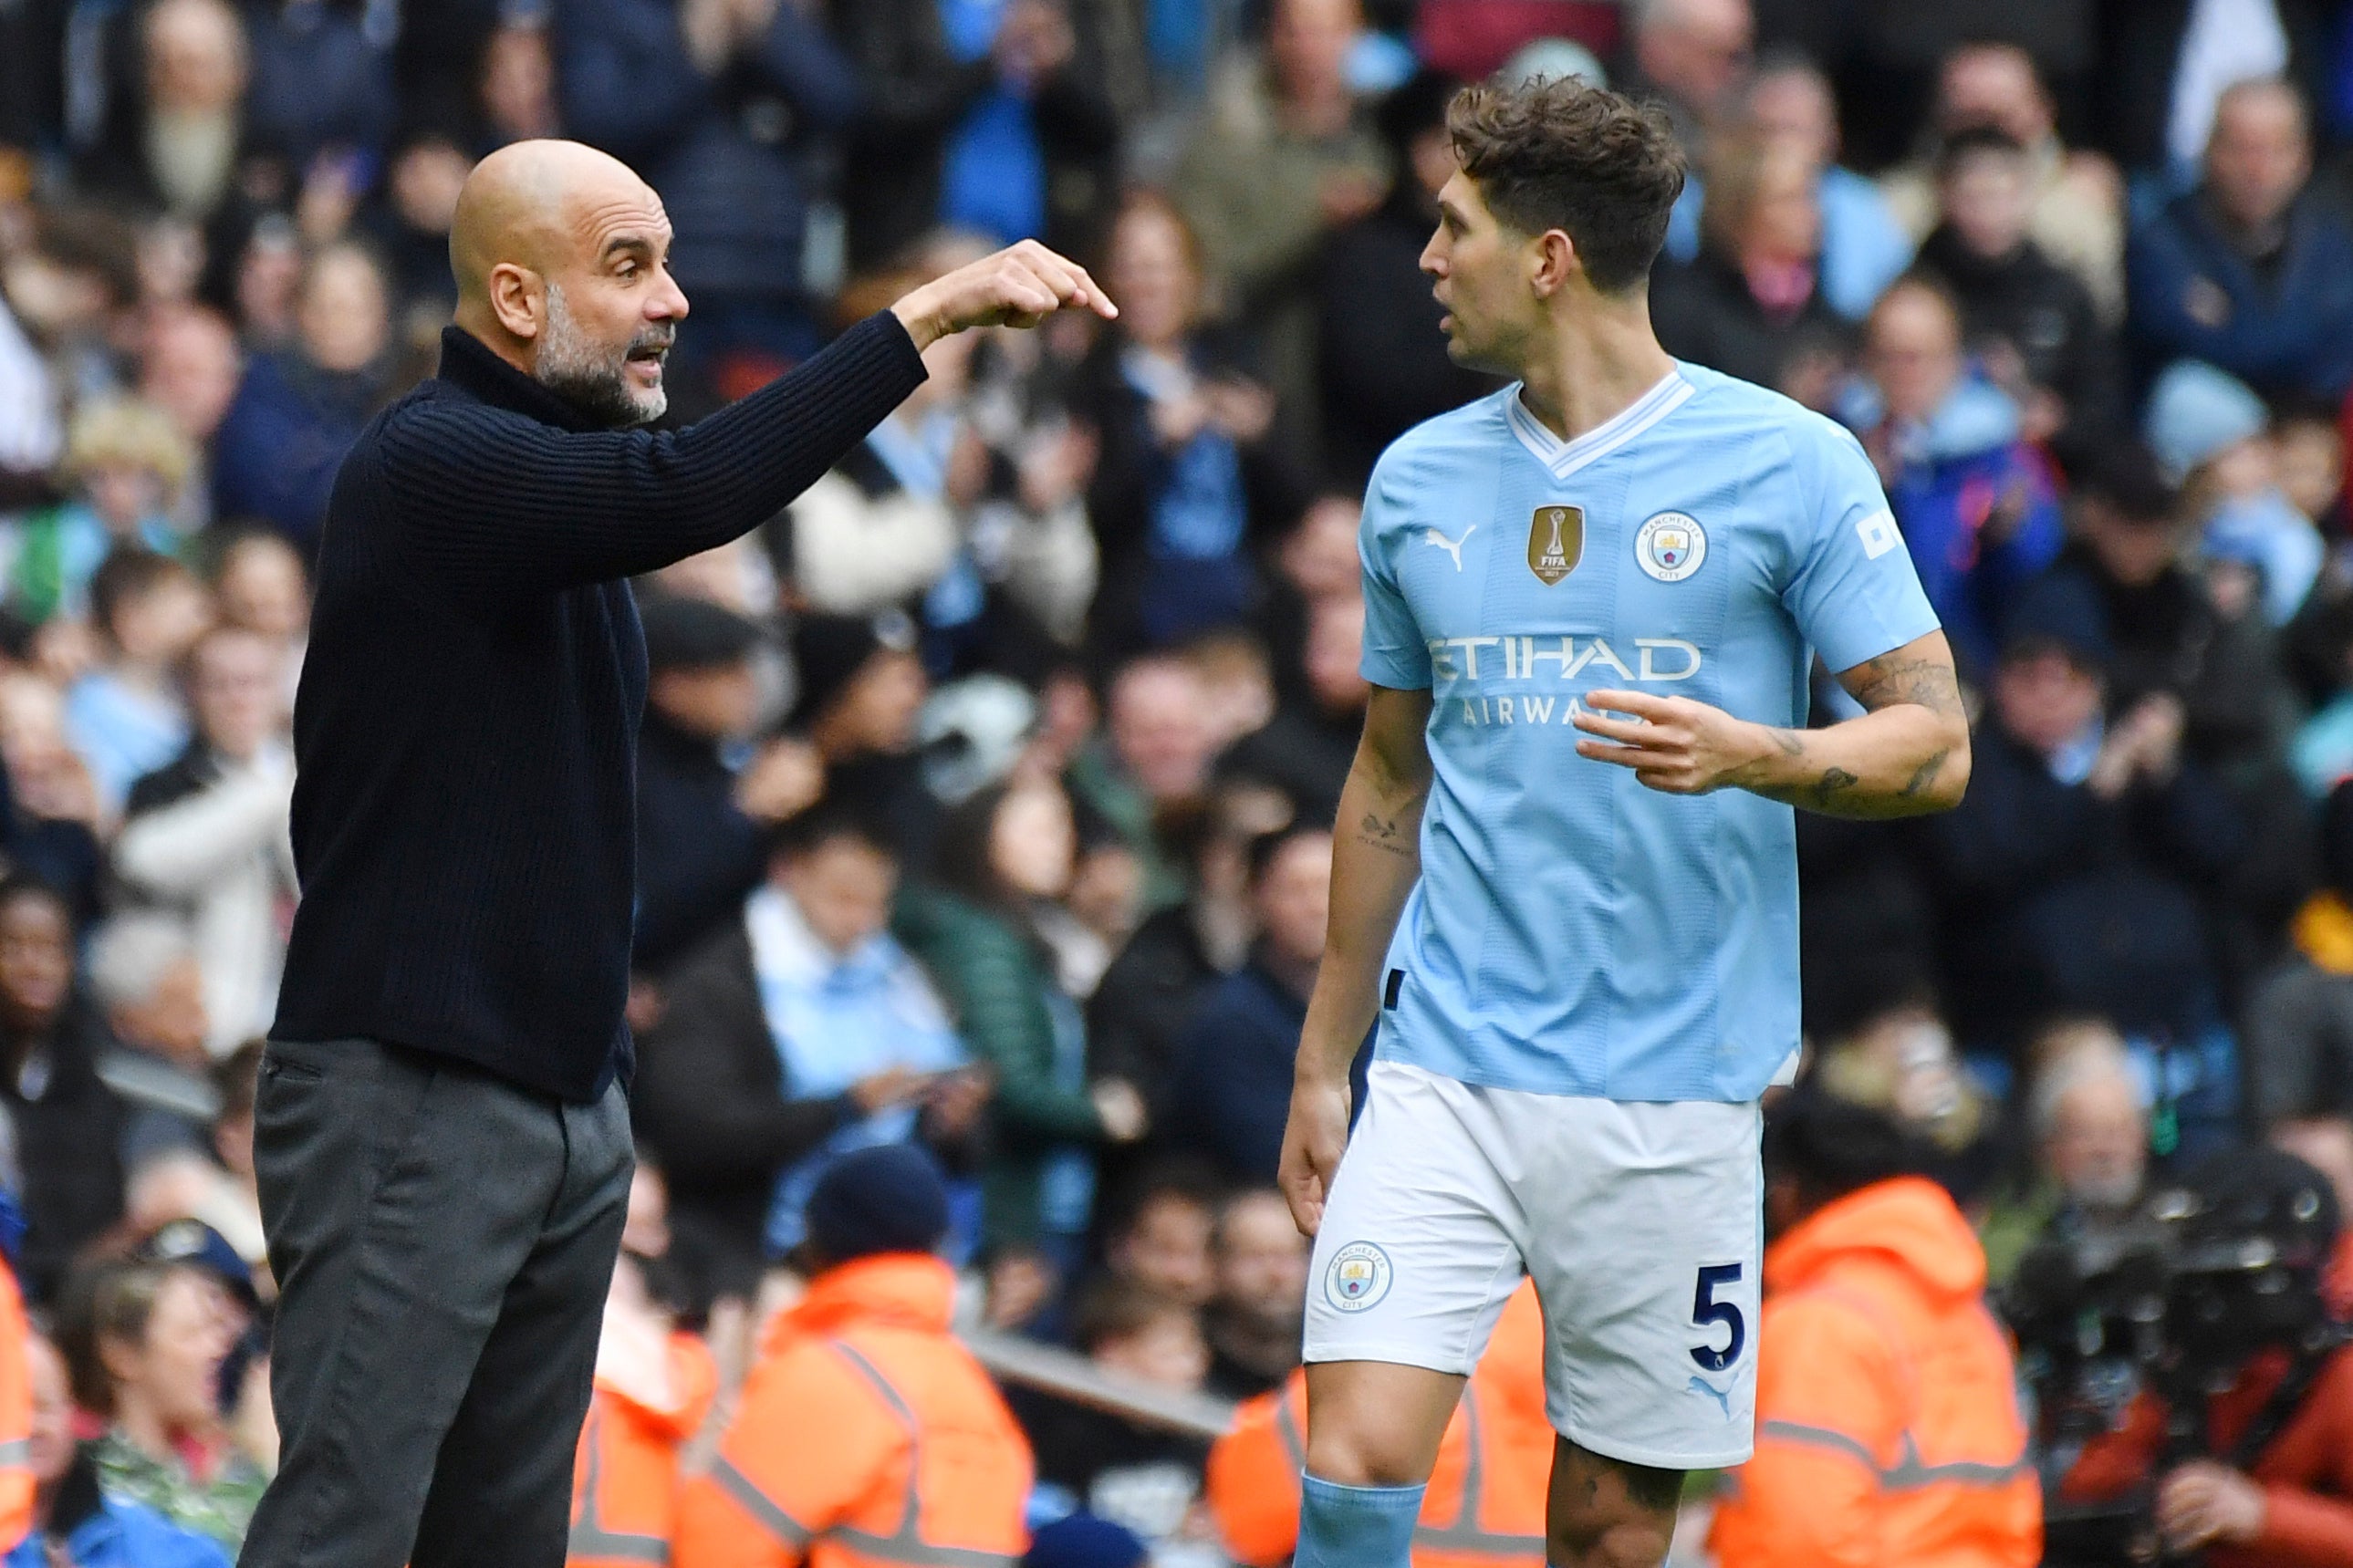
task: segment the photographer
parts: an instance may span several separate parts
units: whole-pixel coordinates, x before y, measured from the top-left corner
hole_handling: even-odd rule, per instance
[[[1945,1190],[1919,1175],[1920,1153],[1887,1117],[1804,1085],[1774,1106],[1765,1134],[1767,1250],[1764,1261],[1764,1307],[1757,1358],[1756,1456],[1735,1474],[1736,1490],[1716,1514],[1711,1542],[1724,1568],[1870,1568],[1933,1563],[1954,1568],[2030,1568],[2041,1556],[2040,1504],[2015,1398],[2012,1354],[1984,1302],[1984,1255]]]
[[[2306,1163],[2277,1151],[2253,1148],[2218,1156],[2191,1174],[2166,1303],[2163,1354],[2116,1429],[2091,1439],[2064,1479],[2060,1497],[2073,1505],[2148,1493],[2156,1535],[2169,1553],[2206,1551],[2213,1568],[2336,1568],[2353,1566],[2353,1349],[2323,1304],[2320,1284],[2339,1228],[2338,1205],[2327,1181]],[[2163,1397],[2165,1386],[2218,1388],[2197,1411]]]

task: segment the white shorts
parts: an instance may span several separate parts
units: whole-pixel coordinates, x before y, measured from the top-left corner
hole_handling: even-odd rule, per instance
[[[1556,1431],[1590,1451],[1630,1464],[1684,1470],[1734,1466],[1751,1457],[1761,1242],[1760,1111],[1755,1103],[1635,1103],[1482,1088],[1400,1063],[1378,1062],[1314,1244],[1304,1338],[1308,1362],[1378,1361],[1468,1375],[1481,1355],[1501,1309],[1524,1275],[1533,1276],[1546,1321],[1546,1415]]]

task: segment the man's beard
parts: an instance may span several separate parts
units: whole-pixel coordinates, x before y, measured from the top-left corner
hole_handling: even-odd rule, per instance
[[[534,379],[602,426],[616,428],[632,427],[660,417],[667,408],[667,388],[659,385],[643,393],[630,384],[628,369],[630,356],[647,349],[668,349],[675,340],[675,326],[641,328],[624,350],[617,353],[594,341],[573,321],[557,285],[548,283],[548,320],[535,362]]]

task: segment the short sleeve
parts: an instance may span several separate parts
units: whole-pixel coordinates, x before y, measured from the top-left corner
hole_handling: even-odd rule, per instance
[[[1358,549],[1362,571],[1365,619],[1360,671],[1374,685],[1395,689],[1427,689],[1433,684],[1429,650],[1399,586],[1388,553],[1398,514],[1390,494],[1397,480],[1387,458],[1376,469],[1366,497],[1359,530]]]
[[[1843,672],[1939,628],[1875,471],[1854,437],[1825,421],[1809,419],[1792,425],[1788,431],[1799,510],[1793,572],[1780,596],[1801,633],[1833,672]]]

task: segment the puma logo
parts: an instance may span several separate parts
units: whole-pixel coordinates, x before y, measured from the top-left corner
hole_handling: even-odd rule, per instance
[[[1458,574],[1463,569],[1461,549],[1471,535],[1476,532],[1477,524],[1466,529],[1461,539],[1451,539],[1433,528],[1425,529],[1425,539],[1428,543],[1446,550],[1453,559]]]
[[[1710,1397],[1718,1405],[1726,1421],[1732,1420],[1729,1405],[1730,1391],[1717,1389],[1694,1374],[1688,1381],[1688,1388]]]

